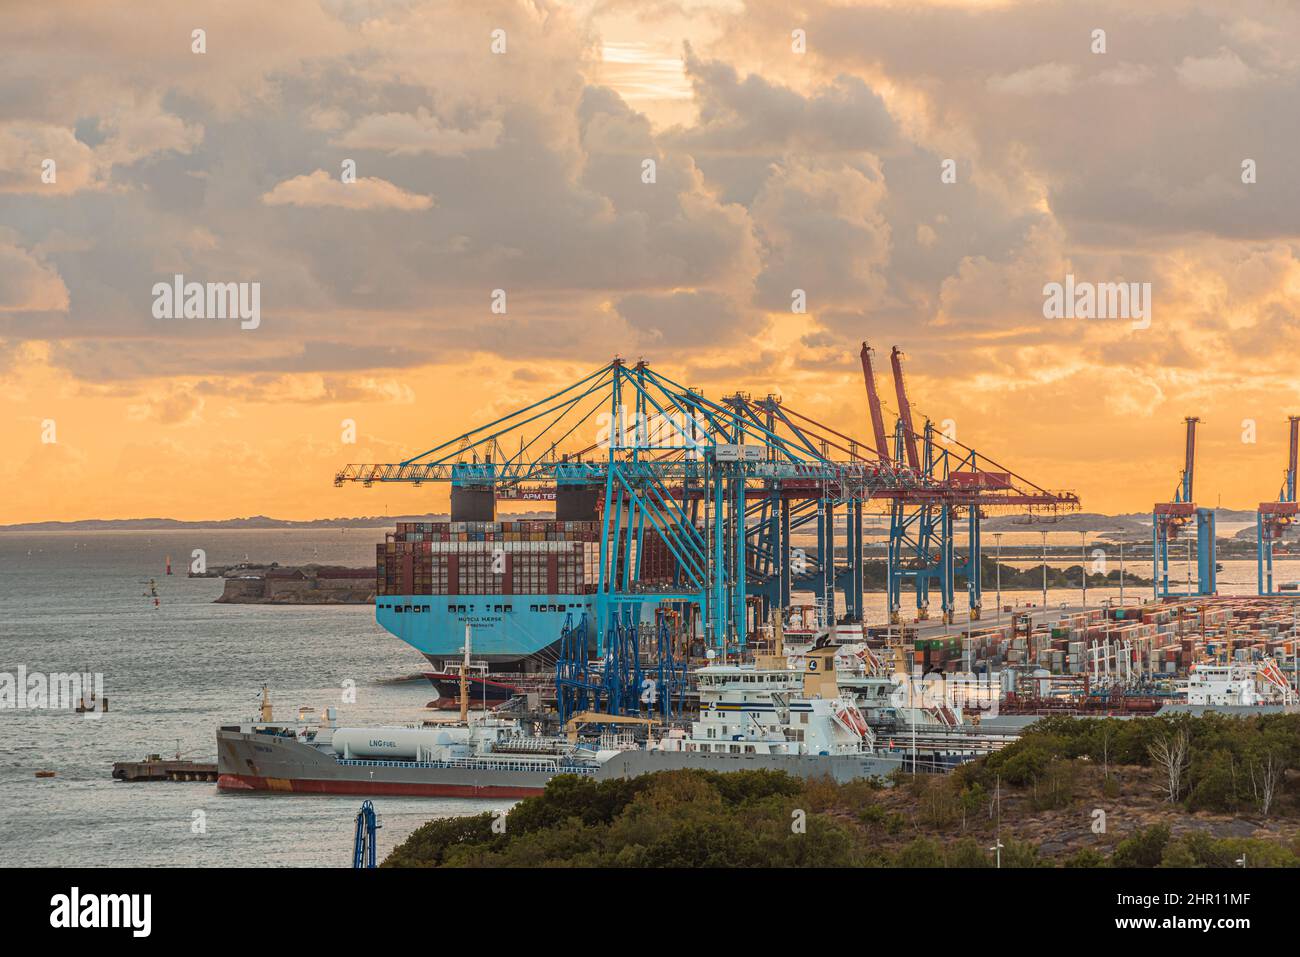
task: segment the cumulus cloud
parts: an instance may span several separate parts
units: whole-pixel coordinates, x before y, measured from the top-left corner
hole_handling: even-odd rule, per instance
[[[380,178],[360,177],[350,184],[321,170],[280,182],[261,198],[267,205],[332,206],[350,209],[365,209],[388,208],[402,210],[420,210],[430,208],[434,202],[433,197],[414,194]]]
[[[716,292],[683,290],[665,294],[638,294],[620,298],[616,307],[619,314],[638,335],[647,348],[666,346],[675,349],[731,343],[747,330],[756,332],[761,323],[745,315],[733,298]]]
[[[1199,57],[1189,56],[1184,58],[1175,69],[1182,84],[1193,90],[1234,90],[1248,85],[1254,77],[1254,73],[1234,51],[1224,48],[1211,56]]]
[[[68,305],[68,291],[56,269],[29,251],[15,244],[4,242],[3,233],[0,233],[0,313],[34,313],[65,310]]]
[[[1015,372],[1044,367],[1038,349],[1057,348],[1066,362],[1104,356],[1111,332],[1043,325],[1040,288],[1069,270],[1101,280],[1123,276],[1200,289],[1199,274],[1222,268],[1232,289],[1245,289],[1247,274],[1206,251],[1206,240],[1285,247],[1296,242],[1297,178],[1278,174],[1300,149],[1296,125],[1275,122],[1296,102],[1298,14],[1261,0],[1221,15],[1185,0],[1138,12],[1120,0],[1103,0],[1095,16],[1064,2],[959,6],[752,2],[711,14],[712,33],[656,36],[655,49],[678,50],[694,113],[659,126],[639,108],[649,101],[600,65],[602,10],[582,20],[564,6],[497,0],[463,6],[452,18],[433,0],[361,5],[289,1],[231,58],[236,4],[212,5],[207,59],[169,38],[182,24],[164,3],[138,36],[105,19],[56,31],[34,3],[20,3],[0,44],[9,117],[0,127],[0,216],[15,231],[1,251],[0,334],[12,341],[54,338],[51,361],[95,382],[166,376],[376,376],[477,352],[514,358],[603,357],[629,347],[691,345],[702,369],[727,369],[743,335],[787,336],[771,355],[826,364],[861,337],[943,331],[930,348],[950,373],[977,375],[987,342],[1009,343]],[[254,337],[220,325],[151,322],[147,290],[176,271],[201,280],[263,282],[264,324]],[[1218,333],[1201,317],[1184,355],[1164,344],[1149,353],[1195,369]],[[1234,294],[1243,314],[1237,338],[1246,349],[1253,317],[1276,323],[1278,299]],[[796,14],[811,38],[807,56],[791,55],[788,22]],[[41,157],[59,156],[58,188],[35,188]],[[1099,16],[1108,28],[1110,53],[1092,56],[1086,41]],[[509,54],[492,56],[486,38],[497,25],[508,31]],[[102,60],[88,65],[75,52],[102,33]],[[353,185],[338,181],[339,162],[352,157],[364,175]],[[810,312],[788,320],[793,289],[806,290]],[[1243,157],[1259,161],[1259,183],[1240,182]],[[1191,298],[1171,305],[1208,318],[1214,310]],[[507,315],[489,311],[494,289],[508,293]],[[1272,296],[1289,273],[1263,271]],[[956,183],[939,180],[945,161],[955,162]],[[44,51],[39,72],[23,49]]]
[[[1058,63],[1043,63],[1008,74],[997,75],[988,80],[988,87],[993,93],[1021,96],[1029,96],[1041,94],[1064,94],[1074,88],[1077,69],[1074,65]]]
[[[447,156],[458,156],[473,151],[489,149],[495,145],[502,131],[501,122],[489,119],[467,130],[444,126],[440,119],[421,108],[413,114],[397,113],[372,114],[364,117],[336,141],[339,146],[352,149],[377,150],[393,154],[409,154],[428,153]]]

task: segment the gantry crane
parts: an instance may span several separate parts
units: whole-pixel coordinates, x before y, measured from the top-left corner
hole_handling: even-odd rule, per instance
[[[1201,421],[1196,417],[1186,417],[1185,464],[1172,502],[1158,503],[1153,507],[1153,567],[1154,591],[1157,598],[1170,598],[1213,595],[1217,593],[1215,520],[1214,509],[1198,508],[1193,499],[1196,425]],[[1179,591],[1172,587],[1169,578],[1169,545],[1187,525],[1194,521],[1196,529],[1197,576],[1194,591],[1190,583],[1186,591]]]
[[[921,435],[913,431],[899,367],[897,375],[901,410],[892,453],[867,363],[875,448],[802,414],[773,394],[759,400],[739,391],[715,401],[670,379],[641,361],[631,365],[617,358],[553,394],[395,464],[348,464],[335,475],[335,483],[450,483],[452,520],[494,520],[498,498],[555,498],[558,521],[580,511],[598,518],[601,530],[592,630],[601,657],[650,609],[671,607],[716,647],[744,643],[758,623],[791,604],[792,590],[814,591],[834,619],[836,591],[845,593],[845,617],[860,622],[863,611],[862,508],[874,498],[898,507],[889,555],[892,611],[905,577],[916,581],[919,609],[924,610],[930,577],[942,576],[946,612],[951,614],[953,578],[961,571],[968,575],[973,618],[980,604],[978,523],[982,509],[999,505],[1076,510],[1077,496],[1044,491],[953,440],[941,448],[929,421]],[[672,581],[647,582],[641,560],[655,537],[672,558]],[[971,548],[963,566],[952,559],[952,518],[960,508],[970,516]],[[792,531],[816,522],[816,556],[801,555],[791,544]],[[836,510],[842,507],[847,515],[845,561],[836,561]],[[937,570],[928,557],[936,540],[949,557]],[[911,534],[920,515],[928,526],[925,535]],[[924,568],[903,568],[924,552]]]
[[[1300,416],[1289,416],[1289,446],[1288,463],[1282,486],[1277,501],[1260,503],[1257,514],[1257,570],[1258,592],[1261,596],[1281,594],[1274,579],[1274,544],[1283,538],[1285,532],[1294,522],[1300,507],[1297,503],[1297,457],[1300,450]]]
[[[362,804],[355,821],[353,860],[353,867],[359,869],[376,867],[377,829],[383,825],[378,824],[372,801],[366,800]]]
[[[631,620],[641,620],[643,608],[682,605],[686,621],[698,614],[705,638],[716,646],[745,643],[751,628],[751,586],[757,578],[750,544],[768,527],[780,524],[780,512],[753,521],[753,503],[831,501],[862,503],[883,489],[916,484],[911,474],[884,468],[860,455],[837,455],[839,445],[810,435],[779,404],[765,408],[741,392],[716,402],[667,378],[642,361],[631,366],[620,358],[541,400],[396,464],[349,464],[336,474],[334,483],[450,482],[453,513],[492,521],[497,493],[503,488],[540,483],[556,487],[558,516],[563,492],[592,493],[600,528],[594,623],[596,649],[601,656]],[[671,587],[642,581],[643,544],[655,535],[671,555],[675,569]],[[790,567],[789,535],[784,535],[775,557],[784,576]],[[576,453],[556,454],[566,442],[578,445]]]
[[[951,623],[955,610],[955,583],[958,576],[966,581],[970,619],[979,620],[982,606],[981,519],[994,508],[1023,508],[1029,513],[1071,511],[1079,508],[1076,494],[1064,491],[1048,491],[1008,470],[950,436],[937,431],[928,417],[920,433],[916,430],[902,368],[903,353],[895,345],[890,356],[898,408],[893,444],[892,462],[904,461],[920,479],[914,488],[880,493],[891,500],[887,579],[888,604],[891,623],[901,620],[901,596],[907,582],[911,582],[919,620],[928,619],[931,584],[939,589],[944,620]],[[891,462],[883,414],[872,361],[873,349],[864,341],[860,355],[873,432],[884,462]],[[964,514],[967,525],[967,547],[965,556],[957,555],[955,527]]]

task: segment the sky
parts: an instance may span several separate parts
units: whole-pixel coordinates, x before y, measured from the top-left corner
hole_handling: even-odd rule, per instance
[[[1077,490],[1086,511],[1137,512],[1171,495],[1181,469],[1184,416],[1201,417],[1196,487],[1199,504],[1249,508],[1276,496],[1285,465],[1288,414],[1300,413],[1300,115],[1300,6],[1266,0],[943,2],[784,0],[427,0],[106,0],[90,3],[7,0],[0,37],[0,475],[0,523],[158,516],[195,520],[263,514],[292,519],[443,510],[446,489],[332,487],[343,463],[399,461],[555,390],[620,355],[716,395],[769,392],[848,434],[870,437],[858,353],[862,341],[903,350],[914,409],[1044,487]],[[257,321],[176,315],[159,297],[177,274],[187,282],[257,284]],[[1047,288],[1072,282],[1150,288],[1147,314],[1049,315]]]

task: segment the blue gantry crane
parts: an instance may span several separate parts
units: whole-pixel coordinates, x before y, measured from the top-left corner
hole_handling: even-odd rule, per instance
[[[377,829],[382,826],[377,821],[377,816],[371,801],[366,799],[362,804],[355,821],[353,860],[353,869],[376,868],[376,845]]]
[[[1293,525],[1300,507],[1297,503],[1297,458],[1300,451],[1300,416],[1289,416],[1289,447],[1288,462],[1282,486],[1276,501],[1260,503],[1257,513],[1257,569],[1258,593],[1262,596],[1278,595],[1283,591],[1274,580],[1274,545],[1283,538],[1285,531]],[[1295,593],[1294,585],[1288,591]]]
[[[751,547],[773,525],[772,515],[755,515],[753,505],[774,500],[821,501],[829,533],[834,502],[862,505],[880,490],[916,484],[910,470],[890,468],[859,454],[836,457],[829,444],[815,442],[778,404],[764,410],[741,392],[716,402],[638,362],[634,366],[618,359],[544,399],[404,461],[387,465],[348,465],[336,475],[336,482],[449,482],[453,496],[477,494],[492,498],[501,490],[536,482],[591,491],[600,500],[600,538],[593,620],[598,657],[604,658],[628,611],[637,619],[643,605],[686,606],[688,621],[698,617],[704,638],[716,648],[745,644],[759,607],[750,600],[756,577]],[[672,581],[647,582],[641,565],[651,535],[672,555]],[[778,577],[789,572],[789,536],[777,547]],[[563,444],[584,435],[596,437],[596,443],[561,454]]]
[[[1185,464],[1172,502],[1158,503],[1153,507],[1153,576],[1155,597],[1161,599],[1213,595],[1217,593],[1217,566],[1214,509],[1197,507],[1193,499],[1196,435],[1197,417],[1186,417]],[[1171,585],[1169,573],[1170,545],[1184,529],[1195,523],[1197,580],[1183,591]]]
[[[713,400],[639,361],[630,365],[620,357],[544,398],[395,464],[348,464],[335,475],[335,483],[449,483],[454,512],[478,509],[491,521],[497,499],[556,499],[557,519],[565,520],[566,502],[581,501],[600,519],[599,550],[591,621],[569,626],[572,661],[564,680],[577,699],[600,697],[607,708],[631,709],[628,682],[648,679],[632,672],[629,642],[637,642],[637,661],[651,658],[641,636],[651,609],[672,611],[684,631],[724,654],[746,644],[754,629],[791,603],[792,591],[813,591],[836,618],[836,592],[844,593],[844,618],[863,619],[863,510],[874,501],[893,509],[889,555],[892,611],[904,582],[913,581],[924,612],[930,581],[941,581],[946,614],[951,614],[953,581],[966,573],[974,617],[980,605],[978,521],[983,510],[1001,505],[1056,510],[1078,508],[1074,494],[1046,492],[954,441],[938,441],[929,421],[920,434],[913,428],[895,348],[895,377],[901,407],[891,449],[871,374],[867,374],[875,448],[803,415],[773,393],[759,400],[740,390]],[[623,686],[610,687],[603,666],[599,674],[577,660],[577,647],[590,630],[596,661],[613,661]],[[970,532],[968,554],[961,561],[952,556],[954,522],[966,515]],[[812,527],[817,545],[812,554],[792,546],[792,535]],[[656,669],[674,673],[679,664],[659,644]],[[654,555],[667,555],[670,573],[661,568]],[[838,547],[841,515],[845,547]]]

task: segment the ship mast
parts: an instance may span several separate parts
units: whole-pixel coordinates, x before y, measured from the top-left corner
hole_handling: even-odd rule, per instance
[[[468,675],[470,666],[471,646],[471,624],[467,621],[465,627],[465,637],[459,687],[460,701],[460,719],[462,723],[468,723],[468,716],[469,702]]]

